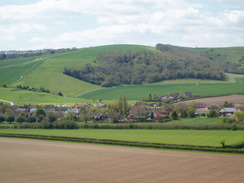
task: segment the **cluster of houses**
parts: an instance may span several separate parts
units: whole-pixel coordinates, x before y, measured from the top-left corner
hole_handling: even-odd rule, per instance
[[[126,117],[131,120],[147,120],[148,118],[158,120],[166,118],[164,117],[169,117],[170,113],[174,110],[173,109],[169,107],[164,109],[161,108],[156,106],[154,102],[154,106],[152,103],[141,102],[137,102],[135,105],[130,108],[129,115]],[[68,115],[66,114],[70,113],[74,115],[78,115],[80,112],[81,108],[85,109],[98,108],[106,108],[106,104],[104,103],[98,103],[96,107],[94,105],[90,104],[75,104],[75,105],[71,107],[67,107],[66,105],[58,105],[56,106],[52,105],[48,105],[42,106],[42,109],[46,112],[52,112],[57,113],[57,112],[63,115]],[[221,108],[217,106],[207,106],[206,104],[202,103],[197,103],[196,105],[195,112],[195,116],[200,117],[207,116],[207,115],[211,109],[212,110],[218,111],[218,115],[220,116],[227,117],[232,115],[240,109],[240,106],[239,108],[231,107],[225,107]],[[26,113],[26,116],[33,116],[35,112],[41,106],[35,105],[14,106],[16,105],[10,107],[14,110],[14,116],[18,116],[18,114],[22,112]],[[108,113],[104,114],[96,113],[92,114],[91,115],[91,119],[96,119],[101,120],[108,119]],[[177,94],[171,94],[163,97],[165,98],[163,99],[176,99],[180,96]],[[192,96],[189,92],[189,97]]]
[[[211,110],[219,110],[219,116],[224,117],[228,117],[232,115],[240,109],[241,108],[233,107],[226,107],[220,108],[217,106],[212,106],[206,107],[208,106],[204,103],[198,103],[196,106],[195,115],[199,117],[206,116],[207,116],[207,113]]]
[[[149,97],[149,100],[147,101],[162,102],[179,102],[185,100],[189,100],[194,98],[194,95],[190,92],[178,93],[178,92],[176,93],[168,94],[163,96],[157,97],[159,96],[154,96],[154,98],[151,94]]]
[[[67,107],[66,105],[56,105],[58,106],[50,105],[46,105],[42,106],[36,105],[30,105],[18,106],[16,105],[10,106],[13,110],[16,117],[19,113],[23,112],[27,114],[29,116],[33,115],[37,109],[41,107],[45,112],[58,112],[63,114],[64,115],[68,114],[69,113],[73,113],[71,114],[75,115],[79,114],[80,109],[83,108],[88,109],[93,108],[95,107],[91,104],[75,104],[75,105],[71,107]],[[97,103],[97,108],[105,108],[106,106],[106,104],[104,103],[99,103],[98,105]]]
[[[138,102],[131,108],[130,113],[128,117],[130,119],[144,119],[153,118],[157,120],[163,119],[166,117],[168,117],[173,110],[173,109],[169,107],[164,109],[161,108],[156,106],[153,106],[148,103]],[[215,110],[217,115],[223,117],[228,117],[232,115],[236,112],[240,110],[241,109],[240,105],[239,107],[221,107],[223,108],[214,105],[212,106],[208,106],[204,103],[196,103],[195,110],[195,116],[198,117],[202,117],[207,116],[207,115],[210,111],[211,110]]]

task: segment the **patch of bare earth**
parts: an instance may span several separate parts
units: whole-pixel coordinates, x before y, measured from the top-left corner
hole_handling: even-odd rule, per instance
[[[229,96],[213,97],[199,99],[183,102],[181,103],[189,103],[193,101],[198,102],[204,103],[208,105],[206,106],[217,105],[222,105],[227,101],[229,103],[244,105],[244,95],[231,95]]]
[[[108,183],[112,182],[129,183],[134,183],[138,182],[143,183],[157,183],[161,182],[174,183],[228,183],[233,182],[238,183],[242,183],[244,179],[244,156],[238,155],[211,154],[205,153],[184,152],[172,151],[143,149],[122,147],[95,145],[72,143],[54,142],[46,141],[30,140],[7,138],[0,138],[0,182],[5,183],[55,183],[82,183]]]

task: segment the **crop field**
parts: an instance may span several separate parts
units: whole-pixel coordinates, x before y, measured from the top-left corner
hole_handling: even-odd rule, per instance
[[[241,77],[237,79],[235,83],[231,82],[227,83],[228,82],[208,83],[185,83],[183,79],[181,84],[157,84],[139,85],[123,86],[110,88],[106,88],[100,89],[81,95],[81,98],[90,99],[97,98],[101,98],[107,100],[118,98],[121,93],[125,93],[128,100],[139,100],[147,97],[151,94],[155,94],[159,96],[166,95],[164,94],[170,93],[181,92],[179,93],[187,92],[191,92],[195,95],[208,96],[214,96],[225,95],[244,92],[244,78]]]
[[[69,130],[56,130],[34,129],[0,129],[0,133],[8,133],[27,134],[50,135],[57,136],[80,137],[87,138],[108,139],[115,140],[138,141],[146,142],[163,143],[177,144],[196,145],[219,146],[221,146],[220,141],[225,140],[227,145],[234,144],[232,143],[237,143],[244,140],[244,131],[209,130],[117,130],[91,129]]]

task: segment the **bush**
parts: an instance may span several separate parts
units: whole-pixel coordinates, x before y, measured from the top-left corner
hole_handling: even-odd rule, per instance
[[[10,116],[6,118],[6,121],[10,123],[15,121],[15,117],[14,116]]]
[[[16,118],[16,122],[20,122],[21,123],[26,121],[24,117],[20,116]]]
[[[42,128],[42,125],[39,123],[31,123],[25,122],[21,124],[20,123],[19,128],[29,128],[33,129]]]
[[[41,127],[45,129],[52,129],[53,128],[53,124],[45,120],[41,122]]]
[[[57,117],[53,115],[52,115],[48,116],[48,118],[49,122],[53,122],[57,121]]]
[[[6,121],[4,120],[6,119],[2,116],[0,116],[0,122]]]
[[[38,122],[41,122],[45,117],[46,116],[40,115],[36,118],[37,123]]]
[[[26,120],[26,122],[36,122],[36,118],[34,117],[28,117]]]
[[[215,110],[211,110],[207,113],[207,117],[212,118],[217,117],[217,111]]]
[[[62,129],[79,129],[79,125],[75,122],[74,121],[62,120],[64,121],[54,122],[53,124],[53,128]]]
[[[237,121],[233,118],[227,117],[226,116],[223,120],[224,123],[235,123]]]
[[[238,129],[237,125],[234,124],[231,129],[235,131],[235,130],[239,130]]]

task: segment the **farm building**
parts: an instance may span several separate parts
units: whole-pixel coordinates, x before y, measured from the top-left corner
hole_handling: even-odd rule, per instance
[[[221,116],[225,117],[230,116],[236,112],[238,111],[234,108],[222,108],[219,112],[220,116]]]

